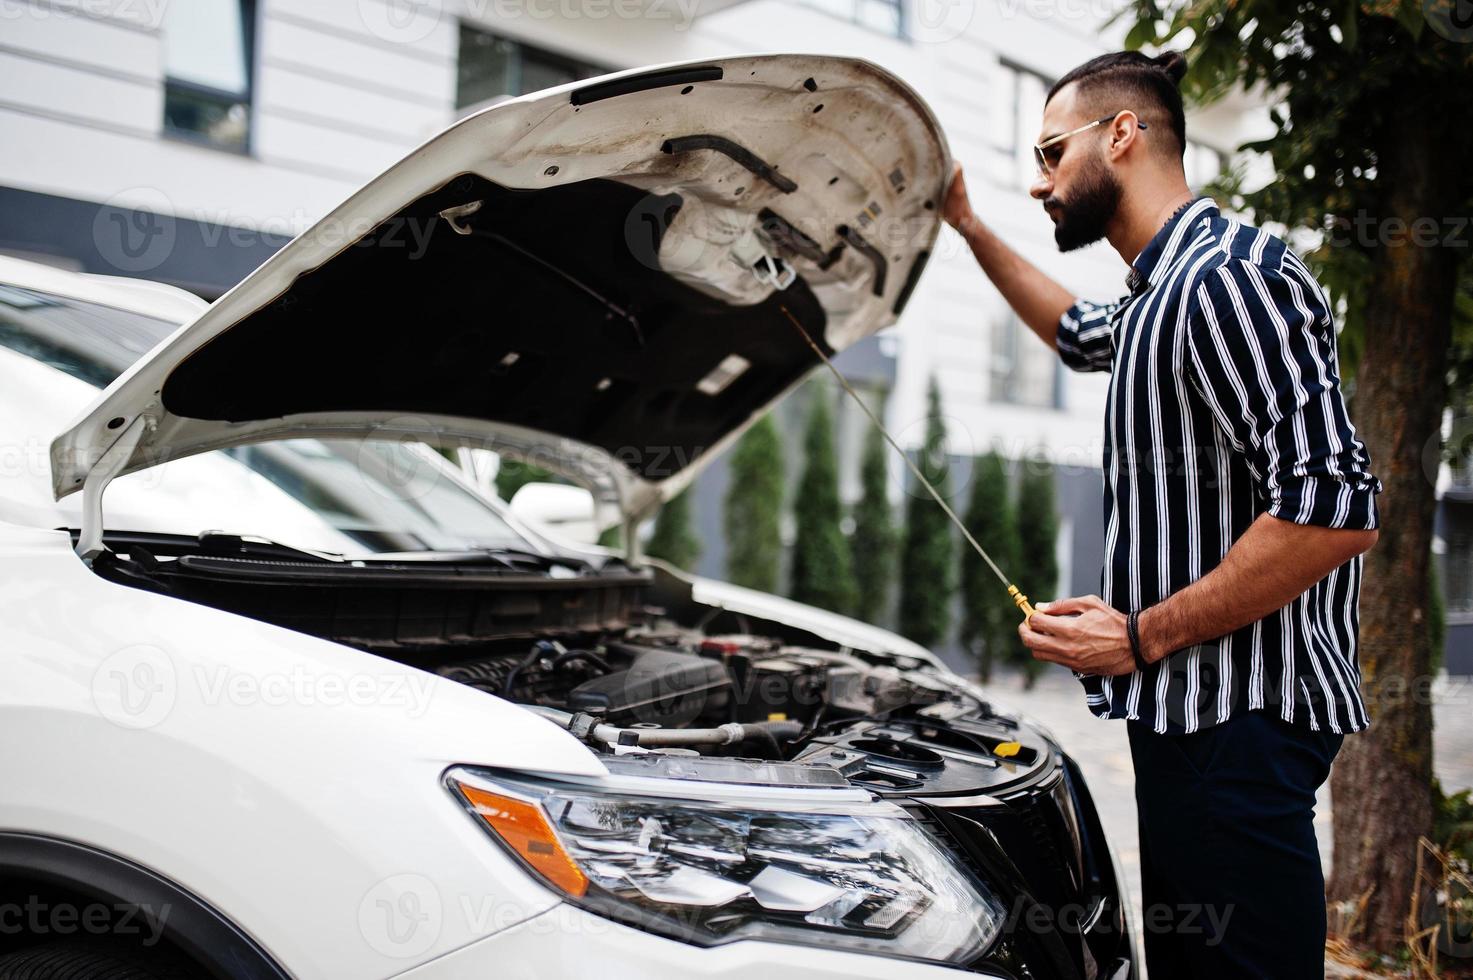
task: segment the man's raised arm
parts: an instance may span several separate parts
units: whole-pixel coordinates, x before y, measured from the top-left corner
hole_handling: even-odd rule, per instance
[[[986,274],[1020,318],[1050,347],[1057,348],[1057,333],[1061,317],[1074,305],[1075,299],[1070,292],[1004,243],[977,217],[969,202],[960,163],[955,165],[942,212],[944,219],[961,234]]]

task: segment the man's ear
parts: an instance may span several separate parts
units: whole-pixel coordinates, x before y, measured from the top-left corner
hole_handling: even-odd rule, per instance
[[[1127,153],[1141,135],[1139,119],[1134,112],[1127,110],[1117,115],[1110,125],[1108,152],[1111,161],[1118,161]]]

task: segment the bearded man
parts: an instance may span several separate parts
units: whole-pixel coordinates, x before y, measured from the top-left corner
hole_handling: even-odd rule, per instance
[[[1370,724],[1359,690],[1356,645],[1362,554],[1377,541],[1376,482],[1341,395],[1331,305],[1305,264],[1283,241],[1222,214],[1212,199],[1193,196],[1184,178],[1185,118],[1178,84],[1186,66],[1181,56],[1122,52],[1097,58],[1069,72],[1050,90],[1035,151],[1038,173],[1030,192],[1052,219],[1057,246],[1067,252],[1106,239],[1129,267],[1126,297],[1106,305],[1081,300],[1002,243],[974,213],[958,166],[943,211],[1017,315],[1074,370],[1111,372],[1104,424],[1105,563],[1100,595],[1043,603],[1019,633],[1036,658],[1069,666],[1083,684],[1087,706],[1100,718],[1125,719],[1136,776],[1147,966],[1158,978],[1322,978],[1325,932],[1324,882],[1312,821],[1315,796],[1344,737]]]

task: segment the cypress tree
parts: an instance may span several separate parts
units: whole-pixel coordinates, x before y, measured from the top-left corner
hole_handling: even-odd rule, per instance
[[[1025,460],[1021,482],[1017,521],[1021,560],[1017,564],[1018,586],[1035,601],[1047,601],[1057,598],[1059,572],[1057,556],[1058,519],[1056,505],[1055,475],[1051,465],[1043,459]],[[1015,648],[1025,673],[1026,685],[1031,687],[1041,669],[1041,663],[1034,658],[1018,643]]]
[[[1032,660],[1016,635],[1017,617],[1015,607],[992,571],[969,545],[961,541],[961,597],[962,605],[961,642],[976,657],[981,678],[988,681],[995,663],[1019,660],[1019,653]],[[964,521],[972,534],[1002,568],[1010,573],[1019,565],[1019,529],[1004,463],[996,451],[974,459],[971,492]]]
[[[862,496],[854,511],[855,527],[851,542],[851,550],[857,585],[857,615],[878,626],[888,622],[892,582],[896,572],[895,555],[898,536],[888,495],[888,448],[879,430],[872,427],[867,435],[861,466]]]
[[[732,454],[729,487],[725,496],[723,518],[726,548],[727,579],[734,584],[769,592],[777,592],[781,557],[780,522],[783,496],[784,466],[780,435],[770,415],[753,424],[739,441]]]
[[[656,518],[654,530],[645,550],[651,557],[660,558],[679,568],[688,569],[694,565],[701,552],[700,542],[691,527],[691,512],[688,487],[665,503],[661,508]]]
[[[843,514],[839,491],[839,479],[830,391],[820,382],[811,385],[812,402],[805,439],[805,466],[797,491],[795,503],[796,538],[794,544],[790,595],[794,600],[841,613],[849,613],[855,606],[857,589],[849,547],[841,526]]]
[[[900,632],[924,646],[932,646],[944,639],[950,626],[950,601],[955,588],[955,561],[951,524],[943,511],[922,487],[912,485],[906,509],[907,514],[901,562],[900,605],[899,614]],[[942,418],[939,386],[933,376],[929,387],[926,431],[918,466],[945,499],[948,495],[947,466],[944,422]]]

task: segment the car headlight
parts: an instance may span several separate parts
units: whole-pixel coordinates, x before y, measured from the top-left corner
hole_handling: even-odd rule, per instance
[[[447,785],[493,836],[535,874],[574,903],[596,913],[692,943],[710,945],[745,939],[789,942],[950,963],[964,963],[986,951],[1000,930],[1005,912],[985,886],[959,866],[901,809],[884,801],[824,804],[676,799],[455,769],[447,774]]]

